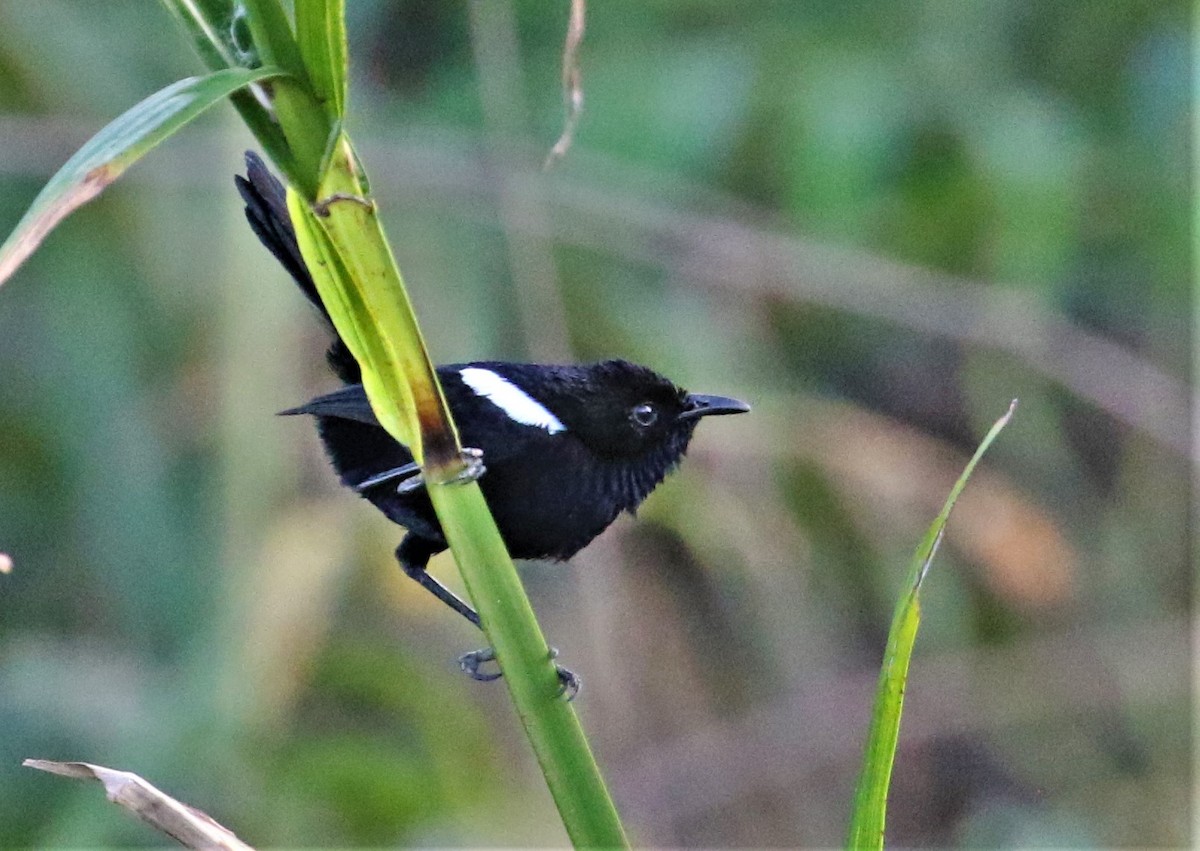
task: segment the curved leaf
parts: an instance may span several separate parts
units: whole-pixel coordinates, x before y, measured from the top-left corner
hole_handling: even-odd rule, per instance
[[[847,845],[851,849],[883,849],[887,798],[897,744],[908,670],[921,616],[920,590],[943,536],[950,513],[979,460],[1012,417],[1017,403],[1014,398],[1007,412],[990,429],[952,489],[941,511],[922,539],[912,558],[905,590],[897,604],[888,637],[866,744],[863,765],[857,786]]]
[[[214,104],[247,85],[282,73],[274,68],[246,69],[222,69],[205,76],[186,78],[153,94],[104,127],[71,157],[46,185],[0,249],[0,285],[10,276],[64,217],[96,196],[148,151]]]

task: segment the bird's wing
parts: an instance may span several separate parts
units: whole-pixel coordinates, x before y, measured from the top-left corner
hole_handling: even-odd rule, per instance
[[[440,367],[438,371],[447,395],[450,406],[457,420],[463,445],[482,450],[484,464],[492,465],[533,452],[539,452],[541,444],[548,436],[542,429],[523,426],[512,421],[499,409],[467,389],[458,374],[445,367]],[[281,415],[310,415],[322,418],[354,421],[382,430],[361,384],[352,384],[315,398],[303,405],[280,412]],[[404,463],[372,474],[367,480],[376,479],[369,486],[392,480],[409,478],[412,473]],[[361,479],[355,486],[363,487]]]

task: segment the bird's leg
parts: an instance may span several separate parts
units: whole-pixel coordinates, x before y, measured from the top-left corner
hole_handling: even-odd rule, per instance
[[[395,552],[404,573],[478,628],[482,629],[479,616],[473,608],[429,574],[426,569],[429,558],[440,550],[437,544],[408,533]],[[492,681],[500,678],[503,673],[480,670],[483,665],[496,659],[495,651],[489,647],[463,654],[459,659],[460,668],[473,679],[480,681]],[[571,671],[555,662],[555,666],[560,684],[559,695],[565,695],[568,702],[574,700],[582,687],[582,679]],[[552,660],[557,657],[558,651],[551,647],[550,656]]]
[[[473,608],[429,574],[426,570],[429,557],[445,548],[409,532],[396,550],[396,556],[404,572],[445,604],[476,626],[481,628],[480,618]]]
[[[397,492],[400,493],[402,487],[405,493],[417,489],[424,484],[420,476],[420,467],[414,461],[404,465],[386,470],[380,473],[373,475],[353,487],[355,491],[362,493],[371,488],[383,483],[400,480],[397,486]],[[409,484],[413,479],[417,481],[417,485]]]

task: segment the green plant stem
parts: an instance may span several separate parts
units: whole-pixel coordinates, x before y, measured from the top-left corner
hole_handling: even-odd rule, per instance
[[[577,847],[625,848],[629,843],[573,707],[560,697],[561,688],[548,647],[477,484],[464,485],[435,485],[429,491],[473,602],[478,606],[487,636],[502,663],[506,683],[572,843]]]
[[[516,708],[573,844],[580,847],[627,847],[627,838],[572,706],[560,698],[557,674],[547,645],[477,483],[455,482],[463,469],[455,431],[374,208],[357,200],[341,200],[328,205],[328,216],[320,217],[292,190],[288,207],[297,226],[300,247],[339,333],[364,368],[364,384],[379,421],[421,459],[427,487],[470,596],[478,610]],[[321,187],[323,197],[357,195],[362,189],[348,141],[343,139],[336,147]]]

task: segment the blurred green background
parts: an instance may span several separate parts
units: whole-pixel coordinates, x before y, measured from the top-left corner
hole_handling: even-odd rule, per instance
[[[929,582],[902,733],[888,834],[891,845],[1183,846],[1192,841],[1190,595],[1190,7],[1170,0],[859,2],[594,1],[581,57],[587,109],[569,157],[548,175],[538,169],[561,126],[560,64],[566,3],[353,0],[351,124],[436,360],[633,358],[693,389],[750,399],[754,415],[705,423],[681,472],[568,566],[525,564],[522,572],[549,638],[587,682],[578,708],[633,838],[644,846],[828,846],[842,841],[886,625],[909,555],[975,443],[1015,396],[1022,407],[967,489]],[[136,771],[262,845],[562,845],[566,839],[501,687],[468,682],[454,661],[481,638],[399,574],[391,553],[402,532],[334,482],[309,424],[273,415],[335,385],[323,366],[324,330],[245,225],[231,178],[252,140],[224,106],[152,154],[106,195],[68,220],[0,293],[0,547],[16,564],[0,581],[0,846],[156,845],[161,840],[103,801],[101,790],[20,768],[23,757],[89,761]],[[146,0],[0,2],[0,230],[7,234],[45,180],[89,136],[135,101],[201,67],[165,10]],[[440,556],[432,570],[456,585],[452,560]]]

